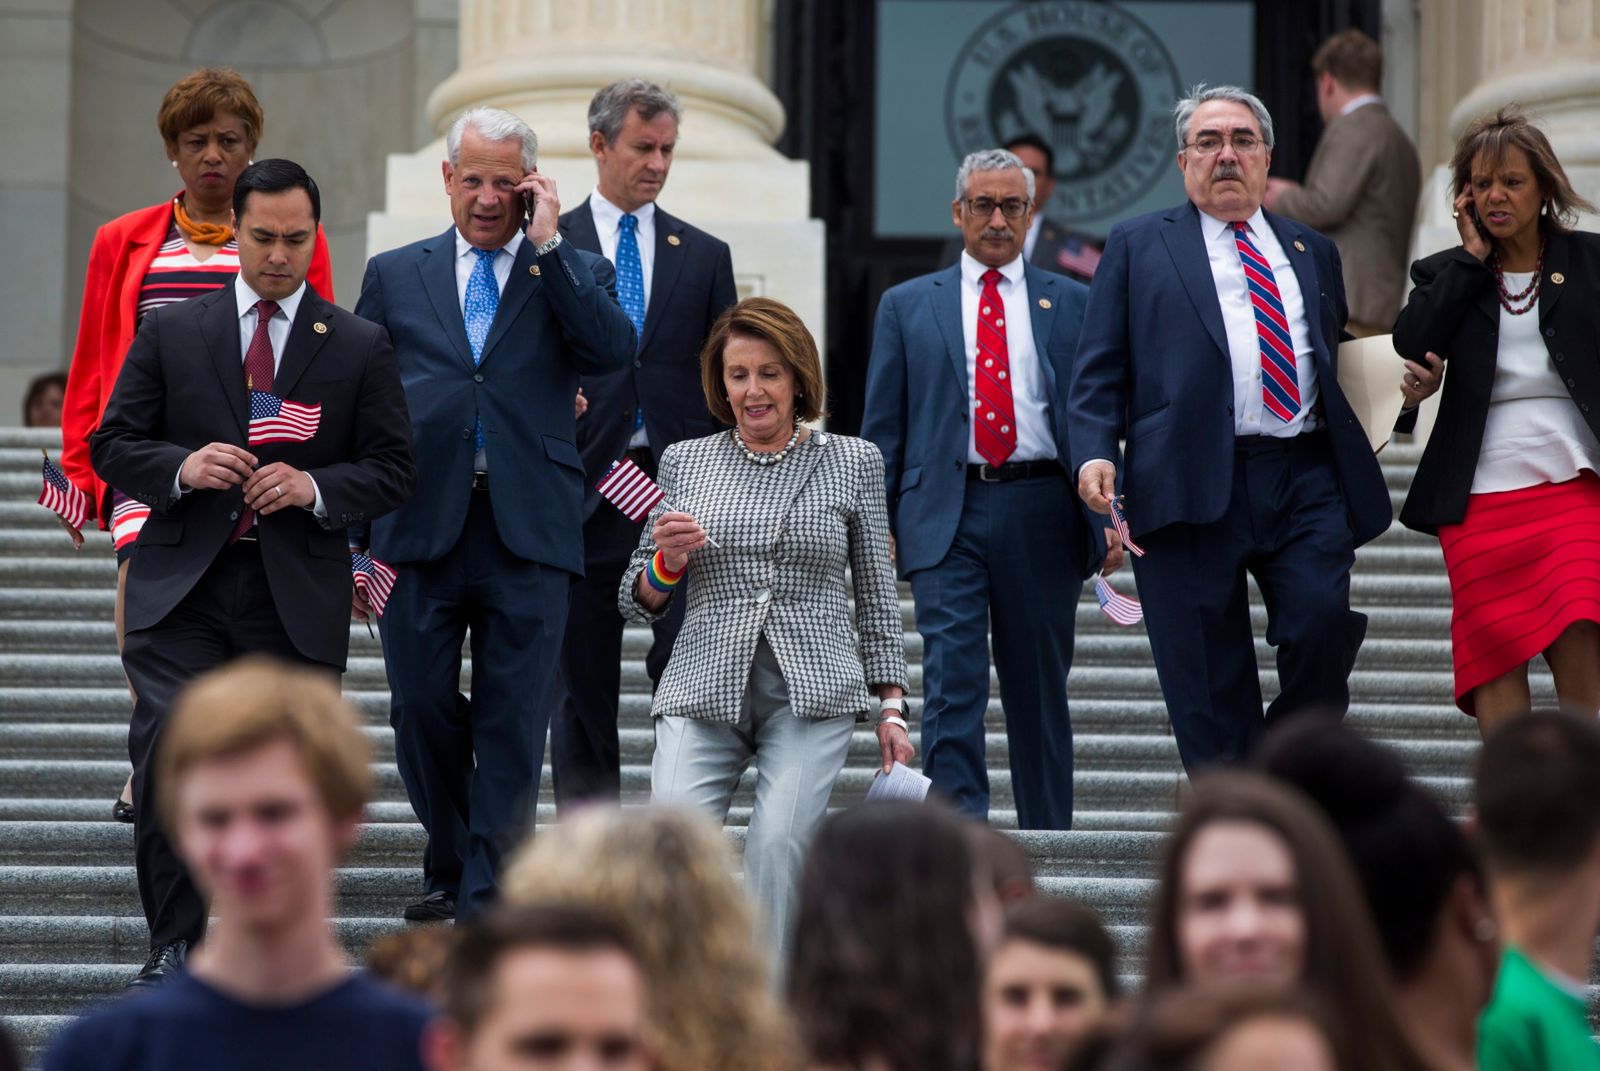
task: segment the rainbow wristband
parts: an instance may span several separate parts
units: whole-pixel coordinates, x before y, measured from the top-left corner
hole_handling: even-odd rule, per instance
[[[644,574],[648,584],[657,591],[670,594],[683,578],[686,568],[675,573],[669,570],[665,564],[662,552],[658,549],[648,562]]]

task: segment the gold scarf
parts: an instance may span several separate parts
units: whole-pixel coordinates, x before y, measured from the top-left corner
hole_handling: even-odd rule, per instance
[[[173,199],[173,215],[178,228],[188,240],[198,244],[220,247],[227,244],[234,236],[233,228],[225,224],[199,223],[192,220],[184,207],[181,194]]]

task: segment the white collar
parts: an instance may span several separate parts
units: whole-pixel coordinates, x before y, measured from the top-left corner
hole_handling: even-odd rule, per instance
[[[1233,226],[1232,222],[1219,219],[1198,208],[1204,237],[1207,244],[1214,242],[1225,232],[1231,231]],[[1259,206],[1247,221],[1251,234],[1259,235],[1269,230],[1269,225],[1262,210]]]
[[[458,259],[465,257],[476,248],[465,237],[457,227],[455,231],[456,245],[456,254]],[[524,232],[519,228],[501,248],[515,258],[524,238]]]
[[[1375,93],[1366,93],[1354,97],[1343,106],[1340,111],[1340,116],[1345,116],[1368,104],[1382,104],[1382,97]]]
[[[236,278],[234,288],[238,317],[242,319],[261,299],[245,280],[242,271]],[[306,284],[304,280],[290,296],[277,301],[280,310],[292,324],[306,289]]]
[[[623,210],[604,197],[597,185],[591,194],[590,203],[591,211],[597,231],[615,231],[619,229]],[[648,202],[632,213],[640,225],[652,222],[656,206],[654,202]]]
[[[988,266],[978,261],[963,248],[960,260],[961,271],[964,282],[972,286],[982,286],[982,276],[990,270]],[[1012,261],[998,268],[1003,278],[1014,284],[1020,283],[1024,276],[1025,266],[1023,258],[1020,253]]]

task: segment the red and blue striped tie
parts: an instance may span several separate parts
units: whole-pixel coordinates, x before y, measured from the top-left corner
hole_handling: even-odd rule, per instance
[[[1246,221],[1236,221],[1232,225],[1255,317],[1261,359],[1264,408],[1287,425],[1301,410],[1301,400],[1292,337],[1282,301],[1270,264],[1249,238],[1249,227]]]

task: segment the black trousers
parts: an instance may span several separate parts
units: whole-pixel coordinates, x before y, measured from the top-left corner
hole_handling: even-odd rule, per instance
[[[584,527],[585,576],[572,587],[551,731],[551,755],[554,795],[559,808],[590,801],[617,801],[620,797],[620,756],[618,726],[621,649],[625,623],[617,607],[619,585],[630,557],[639,544],[643,523],[630,521],[620,510],[602,501]],[[666,666],[683,619],[688,580],[671,601],[668,614],[653,626],[653,641],[645,662],[653,690]],[[642,450],[634,458],[653,478],[655,465]]]
[[[261,653],[324,668],[337,679],[341,668],[307,660],[298,653],[284,628],[272,598],[257,542],[245,540],[224,548],[190,593],[157,625],[127,633],[121,660],[137,697],[130,727],[129,750],[133,768],[133,800],[136,808],[135,849],[138,886],[153,947],[180,939],[196,943],[204,937],[207,919],[207,904],[163,829],[158,815],[155,758],[167,718],[177,694],[189,681],[244,654]]]
[[[397,764],[411,804],[428,835],[423,862],[426,892],[449,891],[458,894],[458,919],[481,913],[495,897],[501,862],[534,823],[550,699],[566,615],[570,573],[515,556],[499,539],[489,494],[473,492],[461,538],[450,551],[436,561],[403,564],[380,623],[391,690],[391,723],[395,732]],[[472,659],[471,699],[461,697],[462,645],[470,630]]]

